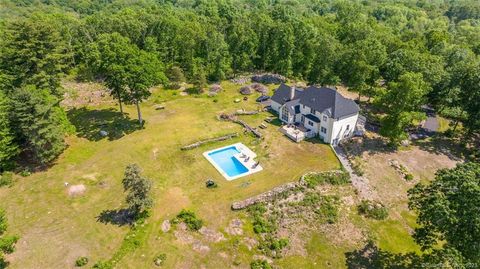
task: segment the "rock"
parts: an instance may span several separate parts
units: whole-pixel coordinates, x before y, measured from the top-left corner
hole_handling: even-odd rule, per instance
[[[171,226],[170,220],[167,220],[163,221],[163,222],[161,226],[162,231],[166,233],[167,232],[170,230]]]
[[[242,100],[240,99],[238,99],[238,98],[234,100],[234,103],[238,103]]]
[[[252,76],[251,80],[254,82],[266,84],[278,84],[286,82],[286,78],[283,76],[278,74],[266,73],[265,74],[261,74]]]
[[[251,85],[251,89],[252,88],[256,91],[263,94],[267,94],[268,92],[268,88],[265,86],[259,83],[254,83]]]
[[[237,77],[230,80],[232,82],[238,84],[245,84],[250,81],[250,77],[246,76],[240,76],[242,77]]]
[[[195,241],[192,246],[193,250],[198,251],[196,252],[204,253],[204,254],[209,252],[210,251],[210,247],[206,245],[204,245],[199,241]]]
[[[108,132],[104,130],[100,130],[99,134],[103,137],[104,137],[108,136]]]
[[[161,110],[165,109],[165,106],[163,105],[156,105],[154,106],[155,110]]]
[[[407,139],[402,141],[401,140],[401,145],[404,146],[409,146],[410,145],[410,141]]]
[[[258,243],[255,239],[248,237],[247,237],[243,239],[243,243],[246,245],[249,250],[252,250]]]
[[[226,232],[231,235],[242,235],[243,233],[243,228],[242,230],[243,224],[242,220],[238,219],[233,219],[230,223],[228,227],[226,228]]]
[[[203,235],[207,241],[214,242],[219,242],[225,240],[225,239],[224,235],[220,232],[217,232],[204,226],[200,228],[199,233]]]
[[[74,197],[74,196],[78,196],[83,195],[86,190],[86,189],[85,185],[81,184],[77,185],[71,185],[68,189],[68,195]]]
[[[216,94],[222,91],[222,89],[221,85],[217,84],[214,84],[210,87],[209,92],[212,93]]]
[[[244,86],[240,88],[239,92],[244,95],[249,95],[253,93],[253,89],[249,86]]]

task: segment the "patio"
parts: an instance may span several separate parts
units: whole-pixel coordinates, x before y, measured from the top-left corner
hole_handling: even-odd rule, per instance
[[[294,141],[298,143],[306,138],[313,137],[314,135],[312,131],[300,125],[295,125],[289,124],[291,125],[285,125],[283,126],[278,130]]]

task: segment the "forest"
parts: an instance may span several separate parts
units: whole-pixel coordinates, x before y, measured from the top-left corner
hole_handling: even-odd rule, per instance
[[[431,108],[451,123],[446,136],[456,136],[470,152],[466,157],[475,161],[437,175],[437,183],[427,187],[420,184],[409,192],[411,209],[420,212],[419,222],[424,228],[416,229],[414,237],[424,250],[433,250],[423,257],[430,263],[444,262],[446,257],[453,268],[469,268],[469,262],[479,262],[478,239],[471,232],[478,224],[470,225],[470,216],[475,215],[478,200],[471,194],[478,192],[480,124],[480,0],[357,0],[108,0],[1,0],[0,5],[0,173],[42,170],[52,165],[68,146],[66,138],[76,131],[61,103],[67,90],[62,85],[65,80],[103,83],[123,114],[124,105],[135,105],[140,129],[146,120],[142,118],[141,103],[148,99],[154,86],[177,90],[182,83],[189,83],[194,91],[201,92],[207,85],[247,74],[269,72],[282,75],[293,81],[302,81],[314,85],[342,85],[358,95],[358,101],[367,117],[395,149],[409,136],[407,131],[426,118],[425,107]],[[393,264],[414,267],[425,261],[414,255],[379,253]],[[2,268],[2,252],[10,253],[18,237],[0,238],[0,268]],[[0,237],[6,229],[4,212],[0,210]],[[462,189],[462,195],[452,195],[449,188]],[[444,248],[434,248],[440,242],[446,243]],[[471,185],[457,184],[461,180],[469,181]],[[471,205],[463,211],[464,204]],[[129,167],[139,173],[140,169]]]
[[[137,104],[149,96],[148,87],[160,84],[174,86],[176,82],[186,80],[201,88],[208,82],[215,82],[247,72],[266,71],[278,73],[293,79],[304,80],[311,84],[332,85],[342,83],[360,96],[367,96],[381,112],[382,133],[395,144],[406,138],[405,129],[424,116],[420,109],[421,105],[430,105],[446,117],[464,125],[466,139],[474,139],[480,128],[480,63],[478,57],[480,50],[480,3],[476,1],[343,1],[251,1],[243,0],[193,1],[130,1],[8,0],[1,3],[0,46],[0,168],[7,169],[21,156],[28,157],[29,161],[39,164],[49,164],[65,147],[63,136],[72,130],[64,111],[59,105],[63,95],[61,80],[68,75],[79,80],[102,80],[120,103]]]

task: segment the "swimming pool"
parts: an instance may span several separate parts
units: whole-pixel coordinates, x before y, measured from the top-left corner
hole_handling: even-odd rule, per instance
[[[232,145],[206,152],[203,154],[207,159],[227,180],[231,180],[253,173],[260,171],[262,168],[259,164],[255,165],[256,161],[254,159],[257,155],[241,143],[237,143]]]

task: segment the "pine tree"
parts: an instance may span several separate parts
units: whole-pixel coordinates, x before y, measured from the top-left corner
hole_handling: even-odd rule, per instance
[[[18,146],[14,140],[14,136],[12,132],[9,119],[10,107],[10,101],[2,91],[0,91],[0,172],[9,168],[12,164],[12,158],[18,154]]]
[[[42,90],[32,86],[16,89],[12,94],[12,107],[11,118],[12,126],[15,126],[15,132],[23,151],[32,157],[33,161],[42,165],[49,163],[61,154],[66,146],[64,142],[64,136],[67,131],[66,126],[68,125],[65,113],[59,105],[59,100],[48,92],[48,90]]]

